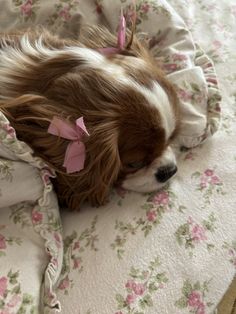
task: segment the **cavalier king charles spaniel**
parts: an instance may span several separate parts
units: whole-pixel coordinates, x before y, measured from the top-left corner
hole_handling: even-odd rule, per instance
[[[117,38],[104,28],[96,27],[88,27],[81,32],[79,40],[62,39],[41,28],[34,30],[0,35],[0,108],[15,129],[19,139],[25,141],[33,150],[35,155],[40,157],[55,170],[57,175],[53,182],[60,204],[71,209],[78,209],[82,202],[87,201],[93,205],[98,206],[107,202],[110,189],[115,185],[138,192],[152,192],[162,187],[177,171],[175,156],[170,145],[178,130],[179,121],[178,102],[174,86],[168,81],[157,62],[142,42],[130,32],[126,31],[126,38],[130,38],[129,43],[122,49],[117,49]],[[75,130],[74,123],[83,117],[81,133],[82,146],[85,150],[83,164],[78,171],[67,171],[63,165],[66,150],[70,141],[62,136],[57,136],[49,131],[50,125],[55,117]],[[110,47],[113,52],[109,52]]]

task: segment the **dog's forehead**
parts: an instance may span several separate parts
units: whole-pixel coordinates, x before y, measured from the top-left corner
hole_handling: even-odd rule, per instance
[[[149,106],[157,109],[160,115],[162,121],[162,125],[166,132],[166,139],[168,139],[174,131],[176,126],[176,119],[174,111],[168,93],[158,81],[156,71],[152,71],[152,69],[149,62],[147,62],[143,59],[135,57],[125,56],[119,56],[108,61],[112,64],[110,71],[114,66],[117,70],[116,74],[116,79],[123,82],[128,88],[130,87],[136,91],[137,95],[139,94],[143,96],[146,102]]]

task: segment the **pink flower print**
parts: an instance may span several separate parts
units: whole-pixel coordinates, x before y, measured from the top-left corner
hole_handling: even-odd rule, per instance
[[[4,295],[7,289],[7,278],[5,277],[1,277],[0,280],[0,296],[3,297],[4,297]]]
[[[159,286],[160,289],[163,289],[164,288],[164,284],[162,282]]]
[[[14,314],[7,309],[2,309],[4,310],[0,312],[0,314]]]
[[[207,186],[206,182],[202,182],[200,185],[201,188],[206,188]]]
[[[201,226],[197,224],[195,224],[192,229],[191,232],[191,237],[193,240],[194,241],[198,243],[198,242],[206,240],[207,238],[205,234],[205,229]]]
[[[73,268],[74,269],[78,269],[80,266],[81,261],[80,258],[74,258],[73,263],[74,261]]]
[[[51,169],[46,167],[43,169],[42,175],[43,173],[43,180],[46,185],[47,185],[51,182],[50,180],[51,176],[53,179],[55,176],[55,175]]]
[[[192,291],[188,297],[188,301],[187,301],[189,306],[194,307],[198,307],[200,305],[201,301],[200,302],[201,297],[200,293],[197,291]]]
[[[231,248],[230,248],[228,252],[231,257],[231,261],[234,266],[236,266],[236,250],[235,250]]]
[[[236,17],[236,5],[232,5],[231,7],[231,11],[234,16]]]
[[[205,95],[203,94],[199,94],[195,97],[194,98],[195,102],[199,104],[203,103],[205,100]]]
[[[9,135],[13,138],[15,136],[15,132],[14,128],[12,128],[9,124],[8,122],[7,124],[3,125],[3,128],[7,133]]]
[[[60,290],[64,290],[68,288],[69,286],[69,279],[67,275],[60,283],[58,287]]]
[[[141,11],[145,12],[143,13],[148,13],[150,8],[150,5],[147,3],[143,4],[142,3],[140,10],[141,8]]]
[[[154,204],[165,205],[167,205],[169,201],[169,196],[167,192],[165,191],[161,191],[163,192],[160,192],[154,196],[153,200]]]
[[[6,244],[5,237],[4,236],[0,234],[0,250],[3,249],[1,250],[6,249]]]
[[[145,290],[145,286],[143,284],[139,283],[140,284],[136,284],[133,288],[133,290],[135,294],[140,296],[143,295],[143,294]]]
[[[124,198],[127,192],[127,190],[125,190],[125,189],[121,187],[117,187],[116,189],[116,193],[122,198]]]
[[[196,314],[205,314],[205,305],[201,302],[202,303],[198,304]]]
[[[202,188],[206,188],[207,186],[208,181],[207,177],[201,177],[200,187]]]
[[[211,77],[207,78],[207,82],[211,83],[215,85],[219,84],[218,83],[217,79],[215,78],[209,78]]]
[[[192,225],[194,221],[193,220],[191,216],[189,216],[187,222],[187,223],[191,225],[191,223]]]
[[[126,298],[126,302],[127,304],[131,304],[135,302],[134,301],[136,300],[136,295],[132,294],[128,294]]]
[[[50,177],[52,177],[52,176],[48,170],[44,170],[43,174],[42,178],[43,176],[43,180],[44,184],[48,185],[50,182]]]
[[[192,94],[189,92],[185,90],[181,89],[178,90],[178,95],[180,99],[184,101],[188,101],[192,99]]]
[[[78,241],[76,241],[73,246],[73,250],[79,249],[80,247],[80,242]]]
[[[217,8],[215,4],[209,4],[211,5],[207,5],[207,11],[212,12],[210,11],[215,11],[213,10]]]
[[[71,15],[69,11],[69,7],[67,7],[69,6],[65,7],[59,12],[59,16],[66,21],[70,20],[71,16]]]
[[[46,185],[48,185],[50,182],[49,175],[48,174],[44,174],[43,176],[43,180]]]
[[[169,74],[169,72],[173,72],[177,70],[178,68],[177,64],[173,63],[171,64],[164,64],[163,66],[165,71],[166,70]]]
[[[217,49],[218,49],[222,47],[222,43],[220,41],[216,40],[213,41],[213,46]]]
[[[33,211],[32,214],[32,218],[33,224],[41,223],[42,222],[43,214],[38,211]]]
[[[114,313],[116,314],[124,314],[120,311],[118,312]]]
[[[184,159],[187,160],[194,160],[194,154],[192,152],[188,152],[185,157]]]
[[[148,211],[146,215],[147,215],[148,222],[149,220],[151,222],[156,220],[157,214],[155,211]]]
[[[210,179],[210,183],[214,185],[218,185],[220,182],[220,180],[218,176],[212,176],[211,181]]]
[[[28,0],[22,5],[21,5],[20,9],[22,14],[28,16],[30,16],[32,12],[32,0]]]
[[[173,61],[183,61],[187,60],[187,57],[186,56],[182,54],[176,54],[178,53],[174,54],[173,53],[172,59],[173,57]]]
[[[9,302],[7,304],[8,307],[14,307],[21,301],[21,297],[20,296],[15,294],[16,295],[13,295]]]
[[[52,259],[52,263],[57,269],[58,265],[58,260],[55,258]]]
[[[61,242],[61,236],[56,232],[54,232],[54,240],[55,238],[57,248],[61,248],[61,244],[62,240]]]
[[[125,286],[125,287],[129,289],[133,289],[133,287],[135,284],[136,283],[132,280],[128,280]]]
[[[210,175],[211,177],[214,173],[214,171],[210,169],[206,169],[208,170],[205,170],[204,174],[209,177]]]

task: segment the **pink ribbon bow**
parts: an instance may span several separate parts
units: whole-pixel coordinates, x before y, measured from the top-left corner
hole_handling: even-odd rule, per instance
[[[118,27],[117,46],[118,47],[106,47],[98,49],[99,52],[105,55],[116,54],[114,53],[119,53],[125,49],[126,47],[126,20],[123,13],[123,9],[121,7],[121,12]],[[132,0],[133,5],[134,9],[134,13],[132,15],[133,26],[133,30],[134,30],[136,22],[136,1],[134,0]]]
[[[77,172],[83,169],[84,167],[86,153],[84,144],[81,140],[84,134],[89,135],[84,123],[83,117],[77,118],[75,125],[73,125],[70,123],[57,117],[53,117],[48,129],[48,133],[57,136],[67,139],[71,141],[68,145],[66,151],[63,165],[66,169],[67,173],[72,173]]]
[[[125,46],[126,36],[126,22],[125,18],[123,14],[123,9],[121,9],[121,13],[118,28],[117,47],[107,47],[98,49],[98,51],[106,55],[107,55],[120,52],[120,51],[124,50]]]
[[[118,30],[118,34],[117,43],[118,49],[123,50],[125,48],[126,32],[126,22],[125,18],[123,14],[123,10],[121,8],[121,14],[119,22]]]

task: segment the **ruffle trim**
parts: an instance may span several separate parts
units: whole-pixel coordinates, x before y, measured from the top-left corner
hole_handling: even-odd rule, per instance
[[[211,136],[219,129],[221,118],[221,107],[220,105],[222,98],[219,87],[217,75],[215,69],[213,62],[197,44],[196,49],[195,62],[196,66],[198,66],[202,68],[207,83],[208,89],[208,104],[207,102],[208,107],[207,123],[205,131],[202,135],[200,139],[201,142],[207,138]]]
[[[191,135],[181,135],[181,144],[186,148],[193,148],[201,144],[209,138],[214,135],[215,132],[219,129],[221,118],[221,109],[220,105],[222,97],[221,96],[220,90],[218,85],[218,81],[213,62],[197,44],[196,49],[195,57],[194,61],[195,65],[201,68],[207,84],[207,107],[206,126],[201,134],[197,136]]]
[[[45,270],[42,291],[41,305],[43,308],[44,313],[56,313],[61,312],[61,306],[56,294],[56,285],[62,269],[63,253],[62,226],[56,196],[53,191],[53,187],[48,177],[55,177],[54,171],[47,166],[40,158],[34,157],[32,149],[25,143],[17,139],[15,131],[11,126],[9,122],[2,112],[0,110],[0,127],[6,136],[0,138],[1,143],[12,153],[19,159],[28,163],[39,170],[39,173],[42,180],[43,190],[42,196],[38,200],[33,209],[32,214],[32,225],[34,229],[45,241],[45,250],[49,257],[49,262]],[[42,221],[34,221],[33,217],[34,213],[40,213],[43,212],[44,214]]]

